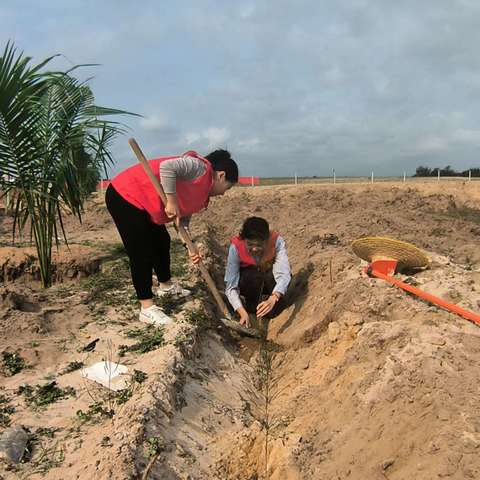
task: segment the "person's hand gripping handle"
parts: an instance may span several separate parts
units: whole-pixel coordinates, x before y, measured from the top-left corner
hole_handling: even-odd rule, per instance
[[[205,281],[216,301],[223,315],[228,319],[230,318],[230,314],[211,277],[207,269],[201,260],[201,258],[197,249],[184,226],[179,221],[177,225],[179,235],[186,245],[193,262],[198,266]],[[164,205],[167,205],[167,197],[158,178],[154,174],[146,158],[140,148],[135,139],[131,138],[128,141],[137,158],[144,168],[155,189],[160,197]]]

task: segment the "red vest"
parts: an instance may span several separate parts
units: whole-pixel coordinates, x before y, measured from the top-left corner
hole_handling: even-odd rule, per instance
[[[116,191],[127,201],[138,208],[148,212],[153,222],[157,224],[163,224],[173,221],[165,213],[164,206],[152,183],[141,164],[137,164],[121,172],[111,182]],[[177,200],[181,216],[188,216],[207,207],[209,200],[209,196],[213,183],[213,169],[209,161],[193,151],[189,151],[184,154],[198,159],[204,162],[206,170],[202,176],[190,181],[181,180],[177,178],[176,183]],[[182,158],[175,155],[175,157],[161,157],[148,162],[155,176],[160,180],[159,172],[161,163],[167,160]]]
[[[279,235],[276,231],[270,231],[270,236],[267,242],[267,245],[264,251],[263,255],[258,264],[249,252],[246,246],[246,241],[237,236],[231,239],[231,243],[236,247],[240,262],[240,268],[243,268],[251,266],[257,266],[263,270],[268,269],[272,265],[275,258],[276,251],[275,247],[277,239]]]

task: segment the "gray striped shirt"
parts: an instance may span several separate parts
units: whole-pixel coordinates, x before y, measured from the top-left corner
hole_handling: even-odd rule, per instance
[[[194,157],[186,155],[181,157],[165,161],[160,164],[160,178],[163,189],[166,194],[176,194],[176,182],[177,178],[189,181],[193,180],[203,175],[206,171],[206,167],[203,161]],[[184,227],[188,228],[190,222],[191,216],[181,218],[181,222]]]
[[[162,186],[166,194],[172,194],[176,193],[176,178],[189,181],[196,179],[205,173],[206,168],[204,162],[199,159],[186,155],[178,158],[164,161],[160,165],[160,177]]]

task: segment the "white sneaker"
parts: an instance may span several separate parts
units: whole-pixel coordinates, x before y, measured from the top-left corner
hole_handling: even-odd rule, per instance
[[[179,297],[185,297],[190,295],[191,291],[183,288],[178,284],[173,282],[170,286],[165,288],[159,287],[155,290],[156,295],[160,297],[166,295],[171,295]]]
[[[139,320],[142,322],[151,324],[156,325],[167,325],[173,323],[173,320],[161,310],[161,308],[155,305],[152,306],[145,309],[141,308],[139,316]]]

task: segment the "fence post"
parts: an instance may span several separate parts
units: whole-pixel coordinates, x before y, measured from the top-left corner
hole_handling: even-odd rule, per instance
[[[335,185],[336,181],[336,173],[334,168],[333,170],[333,182]]]
[[[251,176],[251,185],[253,188],[254,184],[254,178],[255,177]]]
[[[403,181],[405,184],[406,180],[406,172],[404,172],[403,175]]]
[[[374,173],[372,170],[371,175],[371,182],[373,185],[374,181]]]
[[[295,173],[295,185],[299,184],[298,183],[297,173]]]
[[[437,180],[439,183],[440,179],[440,169],[438,169],[438,176]]]
[[[471,170],[469,170],[469,180],[468,180],[470,183],[471,179]]]

